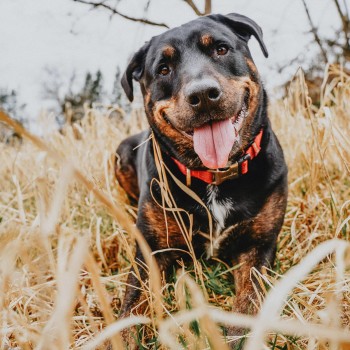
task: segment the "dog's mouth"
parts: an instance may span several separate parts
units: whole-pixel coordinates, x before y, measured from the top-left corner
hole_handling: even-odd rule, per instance
[[[209,122],[198,128],[194,128],[193,133],[193,142],[195,151],[201,160],[204,166],[213,169],[223,168],[227,166],[230,154],[235,143],[240,143],[240,131],[242,127],[244,119],[248,116],[248,109],[246,104],[243,105],[239,113],[233,117],[228,119]]]
[[[191,129],[181,130],[173,125],[165,114],[163,115],[164,119],[185,137],[193,142],[194,151],[196,152],[205,167],[212,169],[218,169],[227,167],[230,154],[234,145],[236,144],[240,144],[240,132],[245,120],[249,113],[248,100],[249,102],[249,93],[246,93],[240,110],[232,117],[224,119],[214,118],[208,115],[205,122]]]
[[[248,116],[248,108],[246,103],[244,101],[244,103],[239,113],[230,118],[226,119],[229,120],[232,124],[236,135],[239,139],[239,131],[241,130],[244,119]],[[184,136],[192,140],[193,138],[195,129],[199,129],[197,128],[193,129],[186,131],[179,130]],[[210,120],[209,122],[205,123],[201,126],[199,128],[203,127],[206,125],[224,121],[226,120]],[[169,118],[164,117],[167,119]]]

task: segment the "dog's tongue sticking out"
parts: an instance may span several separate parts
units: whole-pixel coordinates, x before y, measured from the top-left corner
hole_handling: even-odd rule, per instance
[[[231,120],[227,119],[222,121],[213,122],[205,125],[199,128],[195,128],[193,136],[194,145],[194,149],[205,166],[212,169],[222,168],[226,166],[228,161],[228,158],[234,143],[238,139],[238,134]]]

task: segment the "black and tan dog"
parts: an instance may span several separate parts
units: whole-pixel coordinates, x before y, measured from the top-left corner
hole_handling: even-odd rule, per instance
[[[178,207],[193,215],[193,229],[192,244],[199,257],[207,252],[230,264],[241,264],[239,269],[234,272],[236,296],[234,310],[243,313],[252,312],[251,308],[254,291],[250,271],[254,267],[258,269],[273,265],[276,249],[276,240],[282,225],[287,201],[287,170],[282,150],[270,124],[267,114],[267,97],[247,44],[251,35],[257,39],[265,56],[269,55],[264,45],[261,28],[252,20],[239,14],[203,16],[202,17],[152,38],[133,57],[122,79],[122,85],[129,99],[133,101],[133,79],[140,83],[150,129],[124,140],[117,150],[116,175],[119,182],[132,200],[138,202],[137,226],[154,252],[167,249],[166,253],[157,253],[156,257],[160,267],[164,271],[175,264],[177,259],[182,258],[181,250],[187,250],[187,245],[175,219],[169,213],[165,224],[163,209],[156,204],[154,198],[161,203],[159,186],[151,184],[152,179],[158,178],[152,142],[144,142],[152,134],[159,145],[166,165],[173,174],[199,196],[209,210],[214,221],[213,249],[209,249],[210,243],[206,237],[209,231],[207,210],[179,188],[172,178],[168,177],[169,186]],[[127,316],[141,299],[138,279],[130,273],[121,315]],[[135,257],[140,261],[144,260],[138,248]],[[147,278],[146,273],[140,268],[143,280]]]

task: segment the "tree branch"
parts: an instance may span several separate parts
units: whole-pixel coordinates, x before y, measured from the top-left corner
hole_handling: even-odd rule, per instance
[[[186,3],[191,7],[196,14],[196,15],[201,16],[202,16],[206,13],[202,13],[194,3],[192,0],[182,0]]]
[[[212,10],[212,0],[205,0],[205,7],[204,14],[206,15],[211,14]]]
[[[343,31],[345,38],[346,42],[345,44],[347,49],[349,49],[350,48],[349,35],[349,26],[350,28],[349,18],[346,11],[345,15],[344,13],[343,13],[338,0],[333,0],[337,9],[339,15],[341,19],[343,27]],[[347,11],[347,8],[346,9]]]
[[[162,23],[154,22],[144,18],[139,18],[131,17],[127,15],[121,13],[116,9],[108,5],[103,2],[93,2],[82,0],[74,0],[72,1],[92,6],[93,8],[97,8],[99,7],[104,8],[108,10],[114,14],[131,21],[138,22],[145,24],[162,27],[169,28],[165,23]]]
[[[307,5],[305,1],[306,0],[302,0],[308,19],[311,29],[311,31],[314,37],[314,39],[318,45],[320,49],[325,63],[329,62],[328,61],[327,53],[326,52],[323,46],[316,27],[313,22]]]

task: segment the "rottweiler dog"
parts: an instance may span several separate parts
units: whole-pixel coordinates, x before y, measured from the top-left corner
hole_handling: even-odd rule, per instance
[[[155,255],[160,269],[165,272],[179,259],[187,257],[188,242],[184,236],[173,213],[168,211],[165,219],[160,186],[154,179],[159,179],[152,142],[157,142],[166,168],[173,176],[167,176],[168,187],[178,207],[192,216],[191,246],[198,256],[217,257],[232,266],[239,265],[234,274],[236,296],[233,310],[242,313],[254,313],[254,279],[251,275],[251,268],[261,269],[273,264],[276,251],[276,241],[284,219],[287,199],[287,168],[281,147],[272,129],[267,113],[267,96],[248,47],[248,41],[252,35],[257,39],[264,55],[268,56],[261,28],[251,19],[242,15],[233,13],[226,15],[214,14],[199,18],[154,37],[134,54],[122,78],[122,86],[129,100],[133,101],[133,80],[139,82],[150,129],[128,138],[121,143],[117,150],[116,163],[116,178],[132,201],[138,204],[137,226],[153,251],[159,251]],[[139,280],[130,272],[121,313],[122,318],[128,315],[142,302]],[[179,182],[188,187],[201,199],[206,208],[179,187]],[[141,262],[145,259],[137,247],[136,260]],[[142,280],[147,280],[147,273],[141,267],[140,272]],[[211,237],[208,209],[212,218],[213,229]],[[183,215],[183,219],[189,224],[188,215]]]

